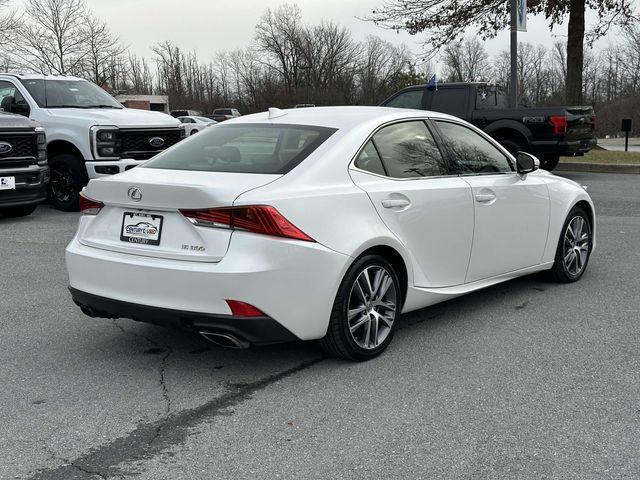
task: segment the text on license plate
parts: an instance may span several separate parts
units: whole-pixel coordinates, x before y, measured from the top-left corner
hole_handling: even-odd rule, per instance
[[[163,217],[159,215],[148,214],[135,212],[125,212],[123,215],[123,221],[120,239],[127,242],[148,245],[159,245],[160,241]]]

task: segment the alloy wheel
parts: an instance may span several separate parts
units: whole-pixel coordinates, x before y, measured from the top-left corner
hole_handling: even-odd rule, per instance
[[[351,337],[358,346],[366,350],[371,350],[380,346],[391,333],[396,314],[398,294],[392,277],[384,267],[372,265],[363,270],[358,276],[351,289],[348,304],[348,326]]]
[[[581,216],[575,216],[569,223],[566,229],[564,238],[563,259],[564,266],[566,270],[570,275],[577,276],[582,273],[586,265],[588,258],[590,246],[590,230],[588,222]]]
[[[75,196],[75,182],[72,171],[64,165],[57,165],[51,172],[50,186],[52,195],[53,195],[59,203],[66,203]]]

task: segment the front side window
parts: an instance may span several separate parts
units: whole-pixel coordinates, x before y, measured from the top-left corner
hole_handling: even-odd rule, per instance
[[[151,168],[216,172],[271,174],[285,174],[305,159],[337,130],[331,128],[299,125],[242,124],[230,125],[221,124],[206,129],[160,154],[144,165],[145,168]]]
[[[513,169],[507,157],[494,145],[478,133],[467,127],[454,123],[443,121],[435,121],[450,152],[450,161],[452,172],[459,174],[485,174],[511,172]]]
[[[384,106],[389,107],[399,108],[416,109],[422,109],[422,104],[423,90],[412,90],[400,94],[388,101]]]
[[[447,167],[439,149],[433,137],[423,121],[410,121],[393,124],[383,128],[374,135],[373,140],[381,157],[381,159],[388,176],[395,178],[403,178],[446,175]]]
[[[110,108],[119,109],[124,108],[117,101],[101,88],[90,82],[83,80],[38,79],[37,79],[24,79],[20,81],[41,108]]]

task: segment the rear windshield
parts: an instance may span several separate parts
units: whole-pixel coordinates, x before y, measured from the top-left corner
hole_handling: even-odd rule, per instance
[[[208,128],[158,155],[144,165],[149,168],[218,172],[269,174],[285,174],[299,164],[337,130],[325,127],[294,125],[248,124],[225,125],[220,124]]]
[[[232,113],[231,109],[216,109],[218,110],[214,110],[214,114],[223,115],[231,115]]]

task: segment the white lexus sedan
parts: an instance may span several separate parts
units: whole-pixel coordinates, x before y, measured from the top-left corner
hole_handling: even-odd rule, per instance
[[[172,147],[136,169],[90,182],[81,195],[81,216],[78,231],[65,252],[72,298],[91,317],[122,318],[189,329],[222,346],[241,347],[300,339],[317,340],[329,354],[353,360],[367,360],[379,354],[390,344],[401,314],[524,275],[548,269],[560,283],[580,280],[595,245],[595,218],[592,200],[581,185],[538,169],[538,160],[523,152],[514,157],[483,132],[457,118],[438,113],[376,107],[329,107],[270,111],[224,122]]]
[[[177,118],[181,123],[185,125],[185,129],[187,136],[191,136],[196,134],[208,127],[219,123],[215,121],[206,117],[196,116],[182,116]]]

